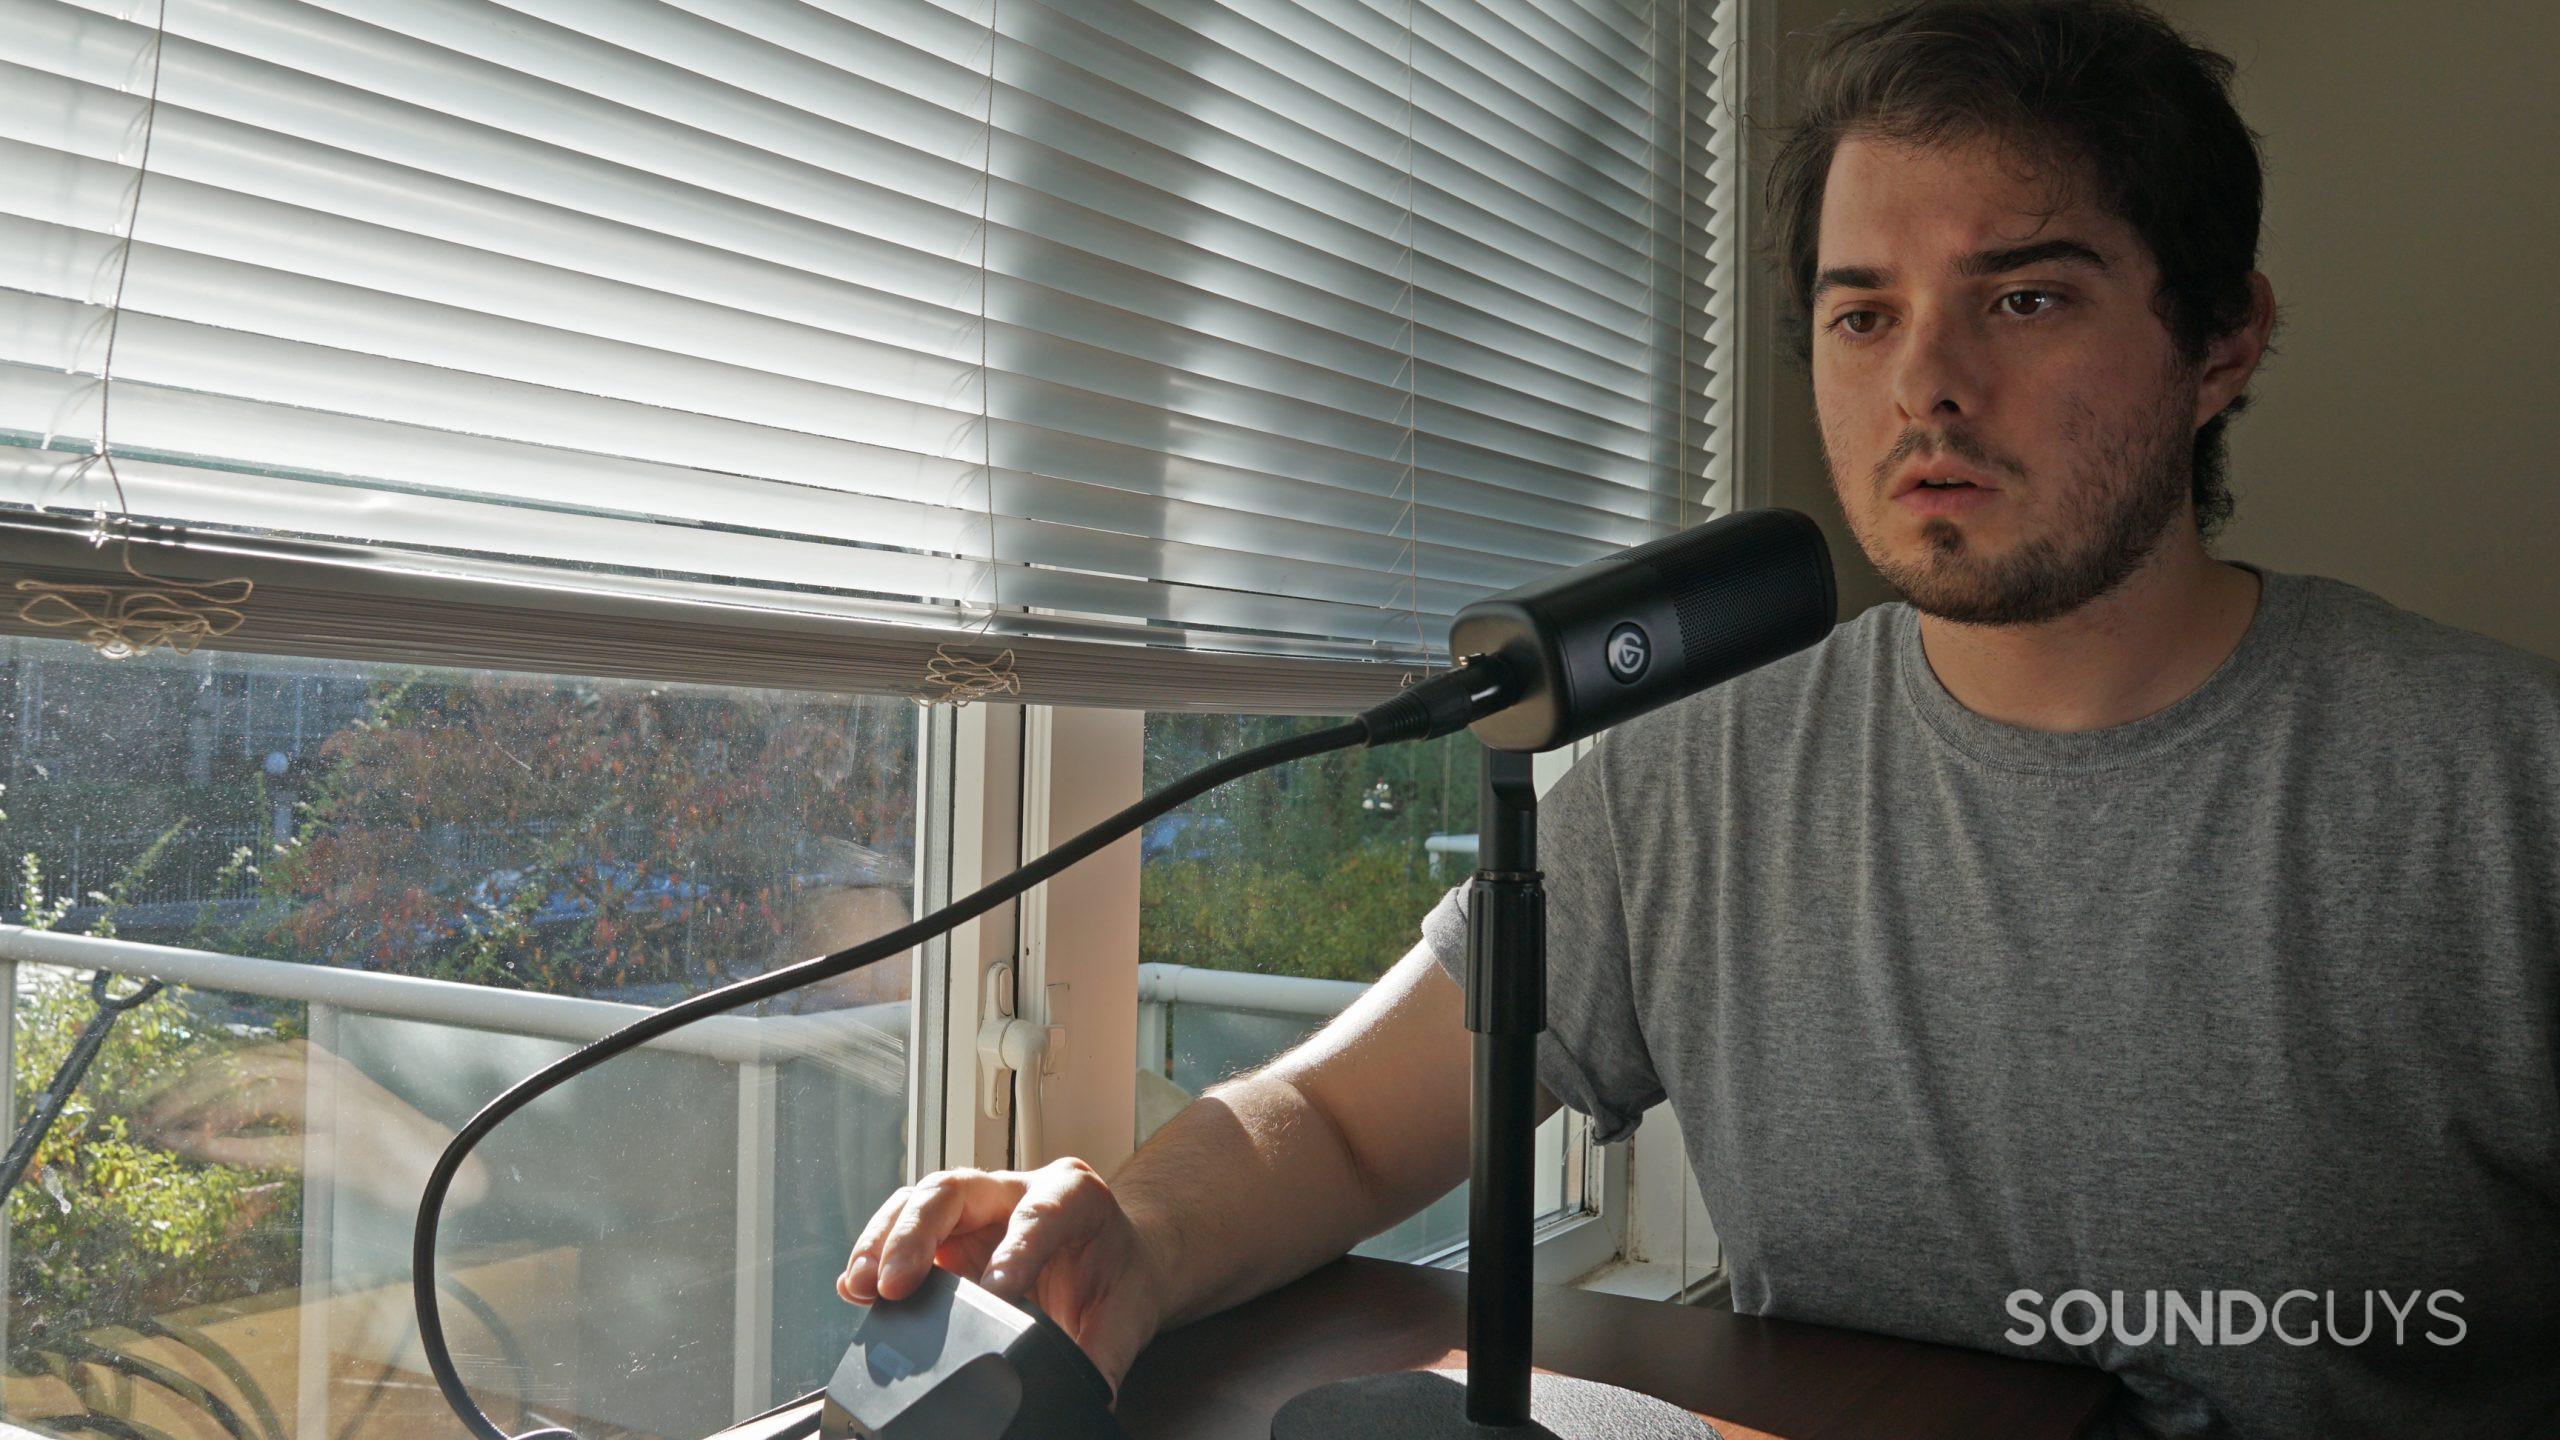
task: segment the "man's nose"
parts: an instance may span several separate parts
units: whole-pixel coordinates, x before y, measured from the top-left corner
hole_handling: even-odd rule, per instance
[[[1957,315],[1934,307],[1915,312],[1907,321],[1895,357],[1893,381],[1895,404],[1906,421],[1928,423],[1979,416],[1987,399],[1978,334]]]

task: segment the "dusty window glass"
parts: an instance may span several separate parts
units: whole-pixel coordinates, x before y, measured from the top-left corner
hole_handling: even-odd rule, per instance
[[[1481,747],[1464,731],[1426,744],[1347,750],[1302,760],[1233,782],[1148,826],[1141,836],[1138,1134],[1143,1139],[1209,1086],[1254,1068],[1313,1034],[1413,947],[1426,912],[1473,871]],[[1338,723],[1338,719],[1154,712],[1145,719],[1144,782],[1151,790],[1218,758]],[[1466,1186],[1462,1184],[1420,1213],[1359,1247],[1358,1253],[1405,1260],[1441,1255],[1467,1238]],[[1560,1114],[1539,1132],[1536,1204],[1542,1213],[1568,1206],[1567,1123]],[[1205,988],[1183,974],[1198,969],[1249,978]]]
[[[0,849],[13,869],[0,934],[15,1135],[87,1029],[106,1035],[7,1201],[6,1417],[40,1431],[249,1440],[453,1434],[409,1318],[409,1226],[426,1167],[469,1114],[519,1077],[646,1008],[882,933],[914,916],[919,718],[911,702],[197,653],[106,660],[69,641],[0,640]],[[457,1182],[442,1237],[444,1322],[464,1375],[501,1427],[694,1436],[824,1382],[858,1318],[831,1293],[853,1231],[896,1184],[904,1148],[908,965],[901,959],[676,1035],[570,1083],[495,1133]]]

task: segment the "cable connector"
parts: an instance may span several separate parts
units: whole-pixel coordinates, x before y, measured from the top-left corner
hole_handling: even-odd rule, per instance
[[[1361,714],[1358,720],[1369,730],[1368,747],[1446,736],[1511,703],[1515,687],[1508,667],[1490,655],[1466,656],[1459,667],[1412,686]]]

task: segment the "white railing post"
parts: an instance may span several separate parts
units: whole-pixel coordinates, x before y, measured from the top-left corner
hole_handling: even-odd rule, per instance
[[[1137,1046],[1138,1069],[1162,1076],[1169,1074],[1169,1007],[1165,1002],[1142,998],[1138,1013]]]
[[[301,1270],[296,1369],[296,1432],[301,1440],[330,1440],[329,1382],[333,1369],[334,1182],[337,1152],[337,1086],[330,1081],[335,1068],[322,1058],[337,1055],[337,1007],[314,1001],[306,1006],[306,1054],[300,1209]]]
[[[779,1066],[746,1061],[737,1065],[737,1126],[735,1176],[735,1286],[733,1310],[733,1422],[758,1414],[771,1406],[774,1236],[774,1166]]]

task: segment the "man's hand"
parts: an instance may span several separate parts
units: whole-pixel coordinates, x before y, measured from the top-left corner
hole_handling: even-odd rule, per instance
[[[940,1171],[892,1194],[865,1227],[836,1286],[843,1299],[861,1305],[913,1295],[933,1265],[975,1281],[1008,1302],[1028,1295],[1084,1349],[1114,1389],[1157,1330],[1163,1315],[1161,1275],[1143,1237],[1102,1179],[1081,1160],[1063,1159],[1029,1172]]]
[[[1212,1314],[1295,1279],[1412,1213],[1467,1177],[1472,1052],[1461,993],[1423,946],[1418,945],[1337,1019],[1298,1047],[1253,1074],[1213,1087],[1164,1126],[1105,1183],[1081,1161],[1064,1160],[1031,1172],[954,1171],[936,1174],[892,1196],[864,1229],[838,1287],[855,1304],[911,1296],[935,1263],[1012,1300],[1028,1294],[1078,1342],[1115,1387],[1159,1329]],[[1556,1107],[1541,1087],[1538,1119]]]

